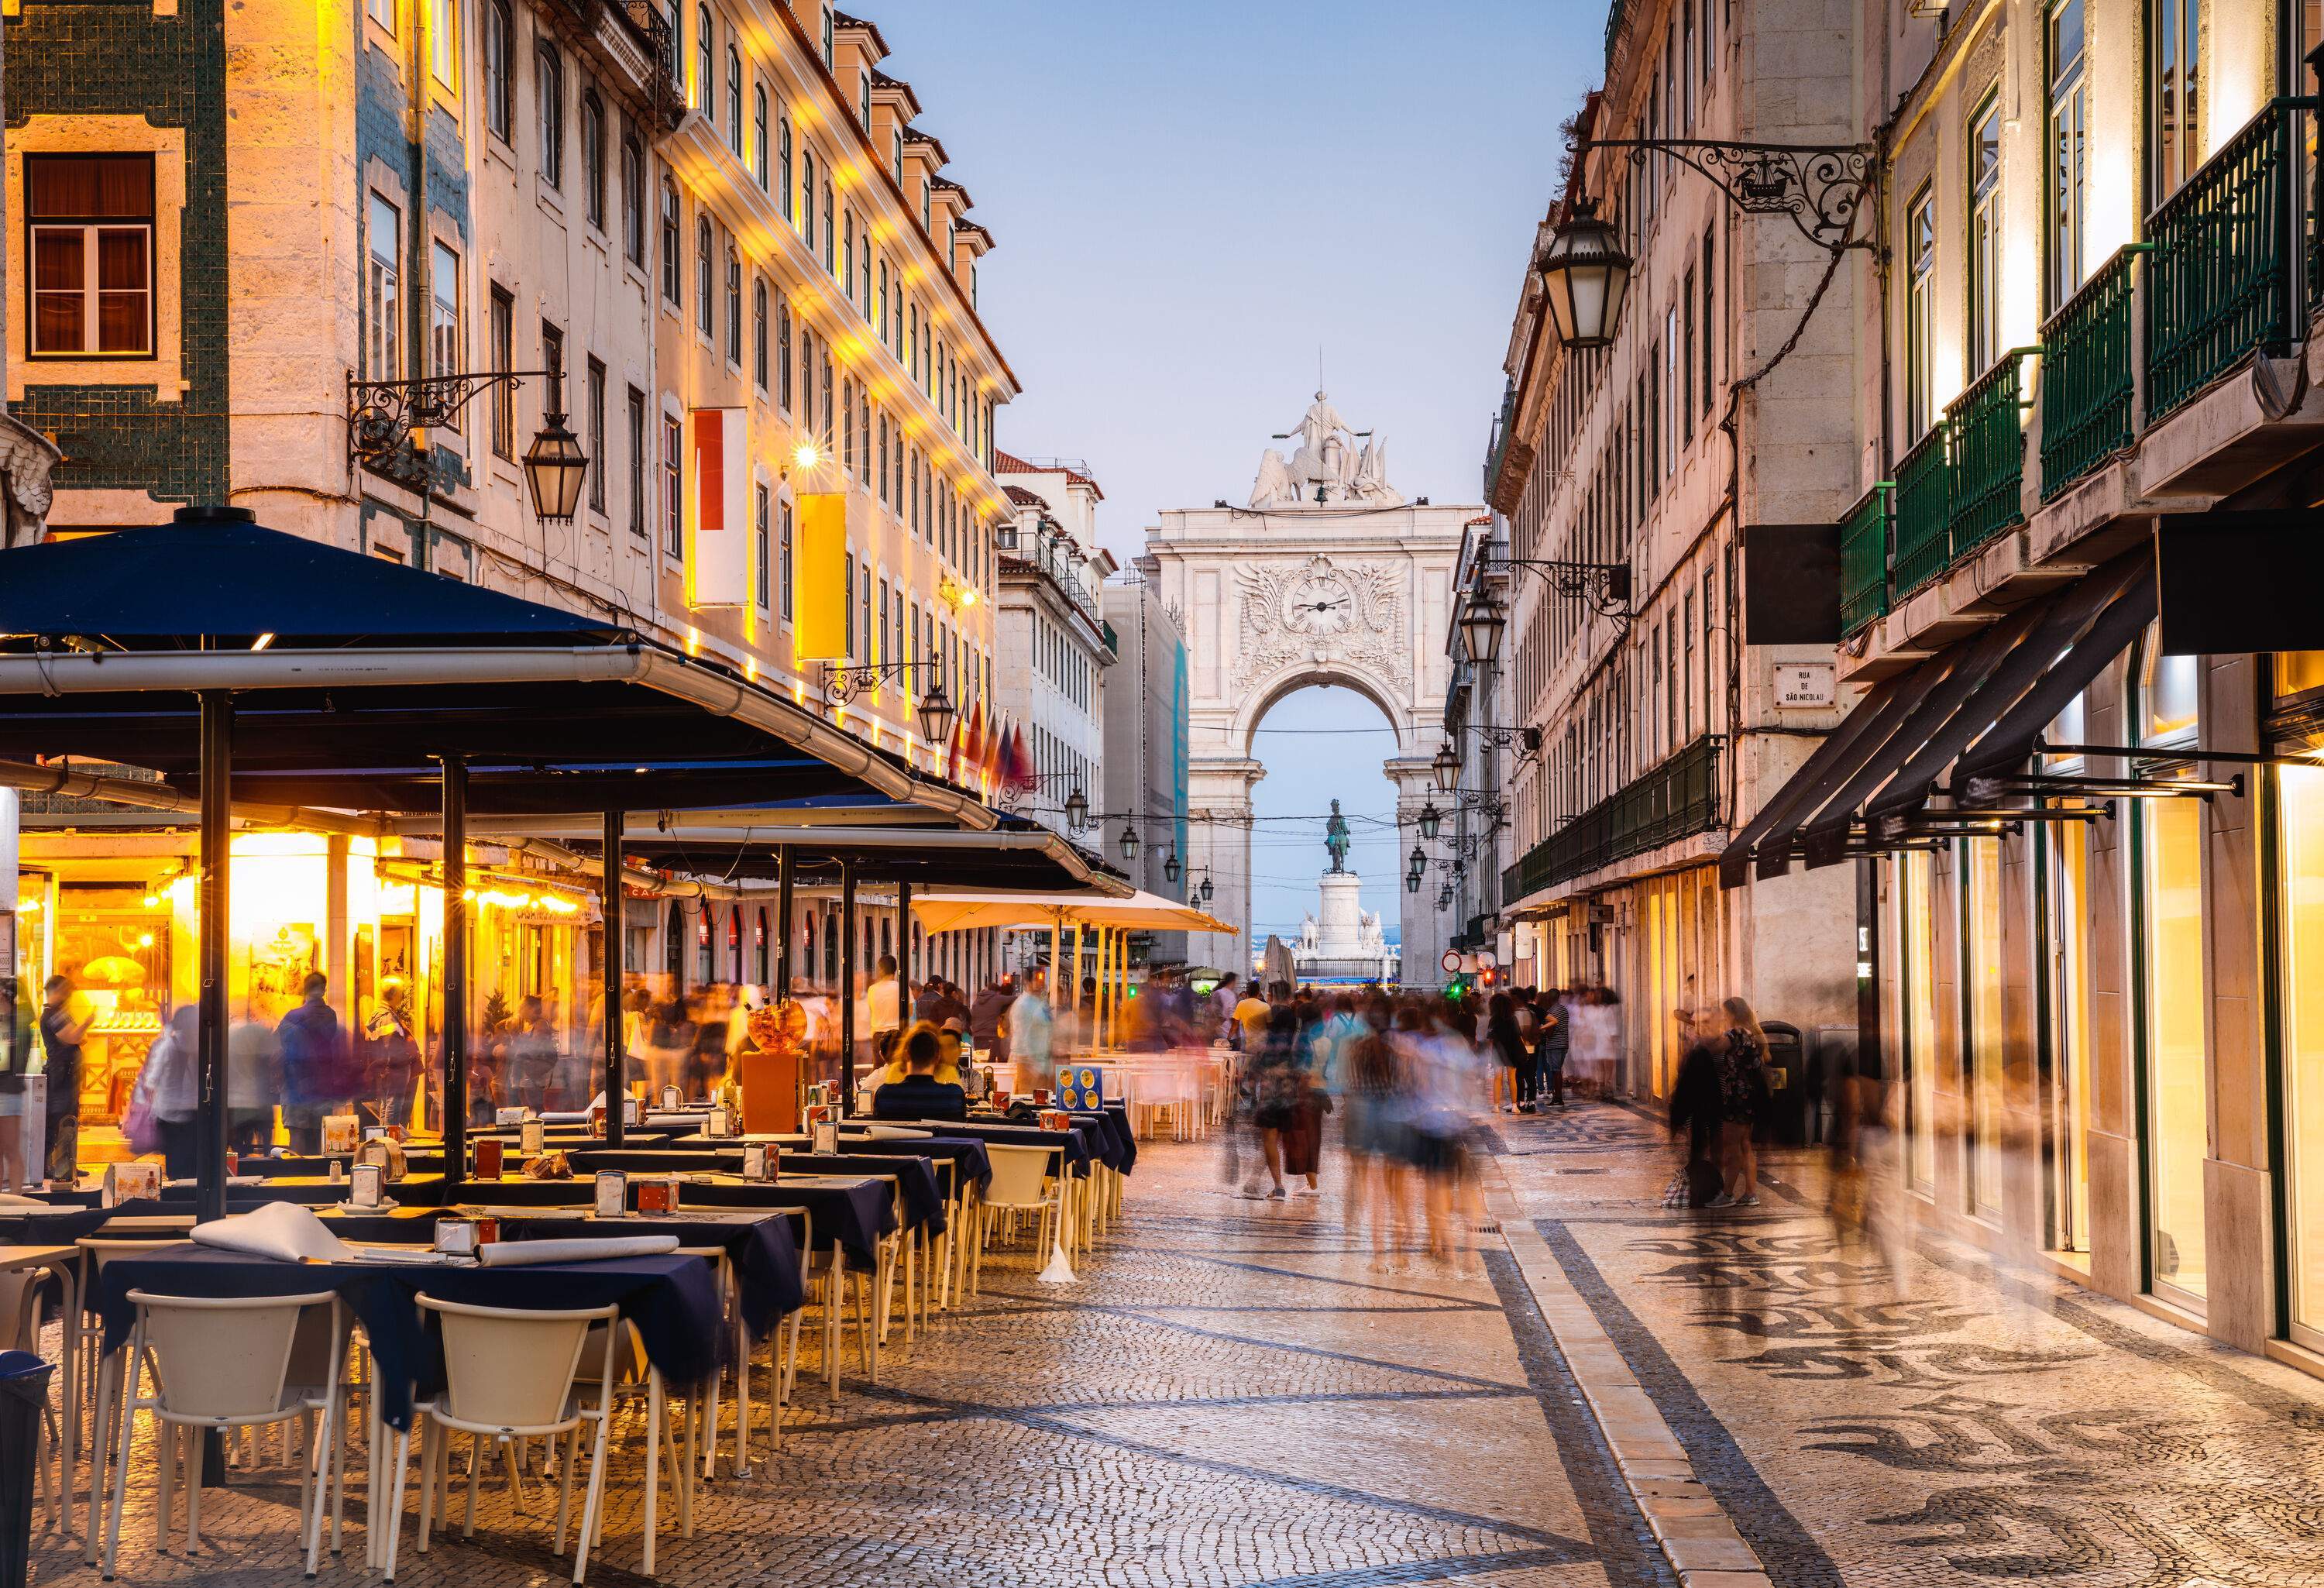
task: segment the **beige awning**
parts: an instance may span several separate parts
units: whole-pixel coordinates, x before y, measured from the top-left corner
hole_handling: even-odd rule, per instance
[[[1237,935],[1235,928],[1188,905],[1142,891],[1122,900],[1094,893],[953,893],[914,896],[912,909],[927,932],[985,928],[1021,928],[1078,925]]]

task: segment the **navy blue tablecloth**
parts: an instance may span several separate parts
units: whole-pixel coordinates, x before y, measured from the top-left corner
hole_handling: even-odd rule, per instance
[[[919,1139],[842,1136],[840,1146],[843,1153],[851,1156],[903,1158],[918,1158],[936,1161],[951,1161],[955,1167],[955,1175],[973,1181],[981,1189],[989,1186],[991,1174],[990,1159],[983,1142],[971,1136],[942,1135]]]
[[[1134,1135],[1128,1127],[1126,1115],[1111,1109],[1094,1111],[1074,1111],[1070,1116],[1077,1126],[1086,1127],[1097,1133],[1096,1149],[1101,1161],[1117,1172],[1128,1174],[1135,1164],[1136,1152]]]
[[[636,1325],[649,1359],[671,1386],[683,1390],[700,1384],[716,1369],[724,1343],[711,1266],[700,1258],[663,1255],[517,1268],[407,1268],[360,1263],[291,1263],[187,1244],[162,1248],[152,1256],[115,1258],[103,1269],[100,1301],[107,1353],[125,1343],[135,1319],[131,1290],[195,1297],[250,1297],[336,1291],[364,1325],[379,1371],[383,1413],[392,1426],[408,1426],[412,1388],[424,1397],[442,1389],[440,1350],[416,1302],[418,1295],[474,1305],[552,1310],[615,1306]]]
[[[835,1242],[846,1253],[850,1262],[869,1269],[876,1264],[878,1242],[898,1228],[896,1199],[888,1181],[848,1177],[812,1177],[786,1174],[775,1181],[750,1181],[725,1176],[687,1184],[681,1194],[686,1204],[697,1206],[805,1206],[810,1213],[816,1251],[828,1250]]]
[[[901,1122],[941,1131],[946,1135],[976,1139],[989,1144],[1054,1148],[1062,1149],[1070,1172],[1085,1178],[1098,1156],[1095,1148],[1096,1126],[1082,1124],[1065,1131],[1053,1131],[998,1122],[971,1120],[967,1122],[923,1121]]]
[[[855,1143],[842,1142],[849,1150],[838,1155],[813,1156],[788,1145],[777,1144],[779,1169],[794,1173],[895,1177],[903,1199],[902,1223],[908,1231],[929,1224],[931,1234],[941,1234],[945,1227],[945,1198],[927,1155],[919,1153],[883,1155],[855,1152]],[[695,1147],[634,1152],[629,1150],[582,1152],[570,1155],[577,1175],[617,1169],[634,1174],[721,1172],[738,1176],[744,1159],[742,1144],[706,1142]]]
[[[722,1246],[736,1271],[738,1297],[745,1326],[753,1339],[763,1338],[781,1318],[801,1307],[805,1299],[796,1216],[775,1212],[749,1222],[695,1221],[632,1214],[617,1221],[596,1219],[577,1210],[570,1214],[529,1213],[504,1220],[500,1228],[503,1240],[601,1238],[610,1236],[670,1235],[687,1247]],[[466,1214],[489,1215],[496,1210],[484,1205],[461,1208]]]

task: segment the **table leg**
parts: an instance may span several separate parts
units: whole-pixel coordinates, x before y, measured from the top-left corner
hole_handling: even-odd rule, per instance
[[[841,1334],[841,1313],[845,1298],[845,1253],[844,1246],[835,1242],[829,1270],[825,1311],[825,1362],[828,1380],[828,1392],[834,1399],[837,1399],[839,1383],[838,1349]]]
[[[664,1384],[658,1369],[650,1371],[649,1390],[648,1469],[644,1497],[642,1570],[647,1576],[654,1574],[661,1456],[661,1428],[665,1412]]]
[[[738,1297],[735,1307],[734,1332],[736,1360],[738,1365],[736,1413],[737,1417],[734,1474],[738,1478],[749,1476],[752,1406],[751,1385],[751,1343]]]

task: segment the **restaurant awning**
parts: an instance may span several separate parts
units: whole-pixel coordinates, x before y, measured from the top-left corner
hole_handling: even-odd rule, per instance
[[[1784,873],[1796,848],[1814,868],[1883,847],[1894,847],[1971,818],[2037,819],[2034,807],[1930,806],[1933,796],[1966,791],[1969,778],[2015,765],[2032,753],[2034,739],[2154,615],[2155,598],[2151,554],[2143,547],[2106,564],[2060,593],[2012,613],[1988,629],[1877,685],[1721,854],[1721,885],[1739,887],[1753,868],[1761,878]]]
[[[1196,909],[1141,891],[1120,900],[1098,894],[1035,893],[998,894],[949,893],[915,897],[911,908],[926,930],[935,932],[990,928],[1010,928],[1077,925],[1139,929],[1176,930],[1236,935],[1237,929]]]
[[[1046,827],[1014,818],[988,832],[927,828],[791,826],[779,812],[770,812],[744,827],[696,821],[694,812],[665,826],[631,833],[622,843],[626,859],[651,868],[731,881],[776,879],[788,852],[796,888],[836,885],[845,867],[858,883],[1034,890],[1093,890],[1104,896],[1127,896],[1133,891],[1126,880]]]
[[[237,718],[234,797],[255,802],[410,812],[437,807],[443,756],[467,764],[469,808],[476,815],[768,803],[925,806],[966,826],[992,821],[982,803],[723,665],[683,654],[608,623],[262,528],[234,510],[187,510],[172,523],[11,550],[0,573],[0,758],[89,757],[149,768],[189,789],[200,767],[198,692],[233,691]]]

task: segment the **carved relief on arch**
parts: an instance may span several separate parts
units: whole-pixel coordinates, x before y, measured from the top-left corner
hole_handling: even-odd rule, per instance
[[[1394,679],[1408,658],[1402,565],[1360,560],[1342,562],[1319,553],[1309,558],[1252,563],[1236,568],[1240,606],[1234,684],[1244,694],[1296,659],[1323,667],[1338,663]]]

